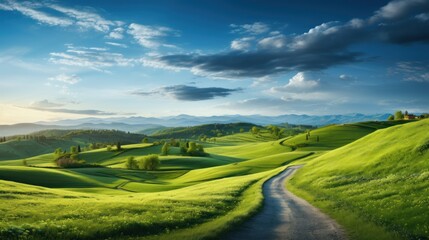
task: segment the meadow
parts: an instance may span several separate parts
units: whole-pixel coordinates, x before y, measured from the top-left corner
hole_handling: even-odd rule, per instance
[[[163,146],[150,143],[127,144],[120,151],[103,148],[79,153],[79,157],[99,167],[58,169],[53,162],[54,155],[50,153],[25,158],[27,166],[23,166],[23,159],[0,160],[0,212],[4,213],[0,225],[0,239],[132,239],[207,239],[218,238],[254,214],[262,205],[262,183],[291,165],[306,164],[291,180],[289,185],[291,190],[322,209],[343,225],[351,239],[366,239],[376,233],[385,238],[422,238],[428,235],[427,203],[428,155],[429,137],[425,129],[429,129],[429,120],[409,123],[404,121],[382,122],[370,122],[329,126],[312,130],[309,137],[304,133],[280,139],[263,130],[257,134],[245,132],[218,137],[215,142],[199,142],[205,146],[206,156],[183,156],[178,147],[171,147],[167,156],[160,156],[160,166],[156,171],[132,170],[125,168],[128,157],[140,158],[150,154],[159,154]],[[361,228],[356,228],[356,223],[362,223]],[[358,234],[363,229],[367,234]]]

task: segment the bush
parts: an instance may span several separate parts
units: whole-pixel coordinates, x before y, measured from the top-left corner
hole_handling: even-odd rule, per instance
[[[151,154],[146,156],[145,156],[140,160],[139,164],[139,168],[143,170],[154,170],[158,168],[160,164],[159,156],[155,154]]]
[[[135,160],[133,156],[131,156],[127,159],[126,166],[129,169],[138,169],[138,165],[136,160]]]
[[[170,145],[168,143],[164,143],[164,144],[161,150],[161,155],[165,155],[164,156],[168,155]]]
[[[59,157],[55,160],[56,165],[61,168],[69,168],[82,167],[87,166],[85,161],[77,159],[77,155],[68,153],[70,154],[65,154]]]

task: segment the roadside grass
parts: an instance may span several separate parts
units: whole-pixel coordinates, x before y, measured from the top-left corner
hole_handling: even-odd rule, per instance
[[[336,149],[308,162],[289,182],[290,189],[337,219],[339,223],[344,225],[353,239],[368,239],[372,236],[380,236],[380,239],[390,239],[397,237],[408,239],[426,239],[429,235],[429,133],[429,120],[421,120],[421,121],[395,126],[377,131],[346,146]]]

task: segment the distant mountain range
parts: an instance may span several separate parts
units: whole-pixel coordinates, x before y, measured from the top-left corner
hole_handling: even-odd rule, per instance
[[[146,130],[150,134],[151,129],[161,129],[165,127],[192,126],[215,123],[228,123],[245,122],[259,125],[278,124],[286,123],[311,125],[320,126],[331,124],[358,122],[373,120],[386,120],[390,114],[373,114],[369,115],[356,113],[358,114],[332,115],[324,115],[320,116],[312,115],[303,115],[291,114],[275,116],[247,115],[246,116],[240,115],[208,116],[209,117],[200,116],[182,115],[167,117],[125,117],[103,118],[90,118],[72,119],[47,122],[25,123],[10,125],[0,125],[0,136],[6,136],[23,134],[27,134],[37,131],[49,129],[113,129],[125,131],[145,133]]]

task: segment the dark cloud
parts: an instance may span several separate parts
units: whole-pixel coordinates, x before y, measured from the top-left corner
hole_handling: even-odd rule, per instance
[[[377,11],[369,19],[353,19],[345,23],[337,22],[330,22],[321,24],[300,35],[292,35],[286,36],[280,33],[262,38],[251,38],[246,44],[245,51],[237,51],[236,47],[230,51],[212,54],[179,54],[158,56],[146,61],[147,66],[169,69],[187,69],[198,75],[215,78],[229,78],[262,77],[292,71],[307,71],[322,70],[335,66],[364,60],[362,53],[350,51],[350,47],[356,44],[374,41],[398,44],[407,44],[417,42],[429,42],[429,0],[397,0],[391,2]]]
[[[381,41],[383,41],[395,44],[407,44],[417,42],[424,42],[429,43],[429,20],[424,21],[414,17],[408,19],[396,22],[385,24],[378,26],[377,34]]]
[[[315,53],[304,51],[288,51],[284,52],[264,51],[256,51],[252,52],[229,52],[224,54],[202,55],[189,55],[185,54],[181,55],[167,55],[156,59],[163,64],[180,68],[193,68],[203,75],[206,73],[213,77],[225,78],[256,77],[261,77],[278,73],[286,72],[294,70],[302,71],[317,70],[325,69],[332,66],[347,63],[359,61],[360,53],[352,52],[335,52]]]
[[[178,100],[187,101],[195,101],[208,100],[213,99],[217,97],[224,97],[228,96],[234,92],[243,90],[239,88],[237,89],[230,89],[217,87],[213,87],[201,88],[192,86],[182,85],[175,85],[173,86],[169,86],[160,88],[150,92],[136,91],[131,93],[137,95],[146,96],[158,94],[165,95],[169,95]]]

